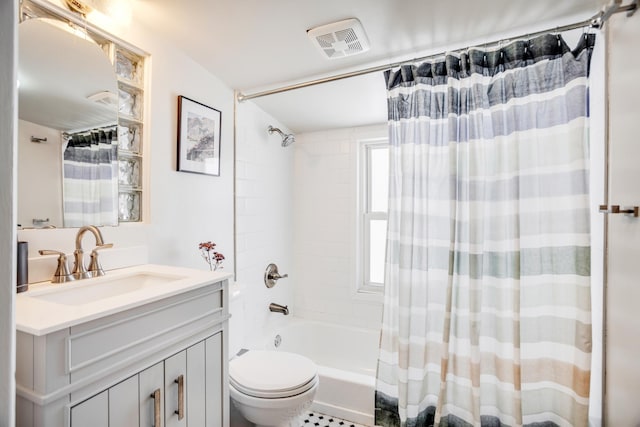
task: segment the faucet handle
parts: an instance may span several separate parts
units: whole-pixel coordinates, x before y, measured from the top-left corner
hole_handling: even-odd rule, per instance
[[[288,274],[280,275],[278,271],[278,266],[272,263],[268,265],[264,275],[264,281],[266,288],[270,288],[276,285],[277,280],[288,277]]]
[[[92,251],[90,255],[90,262],[88,270],[92,275],[92,277],[96,277],[106,275],[98,259],[98,251],[104,249],[113,248],[113,243],[107,243],[109,244],[104,244],[96,246]]]
[[[69,271],[67,263],[67,256],[64,252],[53,250],[39,250],[39,255],[59,255],[57,267],[54,275],[51,280],[52,283],[63,283],[69,281],[73,281],[75,278]]]

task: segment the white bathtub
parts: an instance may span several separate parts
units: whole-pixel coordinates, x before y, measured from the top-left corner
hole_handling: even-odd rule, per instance
[[[285,326],[277,329],[267,339],[265,347],[269,349],[293,352],[306,356],[318,365],[320,385],[311,409],[357,423],[374,426],[374,395],[376,363],[378,352],[379,331],[348,327],[327,323],[312,321],[291,317]],[[280,336],[281,341],[279,347],[275,346],[276,335]]]

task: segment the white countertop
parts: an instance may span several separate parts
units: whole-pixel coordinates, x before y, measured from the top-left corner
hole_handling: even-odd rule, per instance
[[[155,301],[172,296],[210,284],[231,278],[233,274],[161,265],[146,264],[106,272],[105,276],[57,284],[46,282],[30,285],[29,291],[17,294],[16,299],[16,330],[38,336],[43,335]],[[129,282],[139,282],[130,286]]]

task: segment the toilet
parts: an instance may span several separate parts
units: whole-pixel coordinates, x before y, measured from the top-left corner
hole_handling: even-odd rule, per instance
[[[317,366],[309,359],[297,354],[279,351],[251,350],[241,355],[236,357],[229,362],[229,384],[230,396],[233,403],[246,420],[253,422],[258,426],[281,427],[288,426],[311,405],[319,383],[317,372]]]
[[[230,312],[232,316],[229,322],[230,335],[229,339],[231,360],[229,362],[229,395],[237,413],[257,426],[281,427],[288,426],[312,404],[319,382],[316,363],[307,358],[297,354],[281,351],[251,350],[241,353],[245,338],[245,309],[244,302],[245,286],[234,282],[230,288]],[[245,425],[243,420],[237,419],[237,424]],[[235,414],[232,410],[232,426]]]

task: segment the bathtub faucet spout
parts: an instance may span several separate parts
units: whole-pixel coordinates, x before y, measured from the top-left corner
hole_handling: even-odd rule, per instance
[[[288,306],[283,306],[279,304],[274,303],[270,303],[269,308],[270,311],[273,312],[281,313],[285,315],[289,315],[289,311]]]

